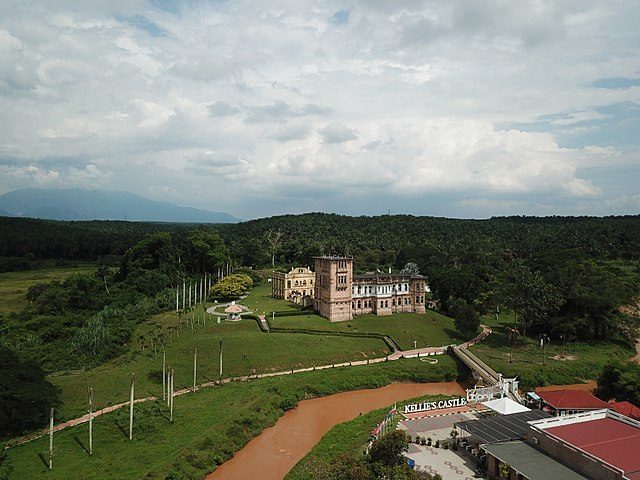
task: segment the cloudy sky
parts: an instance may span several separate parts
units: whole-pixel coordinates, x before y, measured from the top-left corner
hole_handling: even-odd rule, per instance
[[[515,1],[511,0],[401,1],[133,1],[0,1],[0,194],[23,187],[74,187],[125,190],[156,199],[227,212],[242,218],[311,211],[329,211],[350,214],[406,213],[464,217],[516,214],[638,214],[640,209],[640,8],[637,0]]]

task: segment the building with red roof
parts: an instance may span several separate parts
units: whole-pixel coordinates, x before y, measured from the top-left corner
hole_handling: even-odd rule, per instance
[[[609,410],[600,410],[530,422],[531,427],[526,438],[528,442],[546,454],[567,465],[583,475],[596,480],[640,480],[640,422]]]
[[[542,402],[546,405],[546,409],[557,415],[561,415],[579,413],[587,411],[610,408],[610,405],[587,392],[579,390],[566,390],[562,390],[542,391],[536,390],[537,395],[541,398]]]
[[[640,420],[640,409],[633,404],[627,401],[622,401],[620,402],[610,403],[608,407],[621,414],[636,420]]]

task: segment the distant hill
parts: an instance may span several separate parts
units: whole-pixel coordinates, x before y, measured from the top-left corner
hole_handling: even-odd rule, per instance
[[[13,216],[13,215],[6,211],[2,209],[0,209],[0,216],[10,217]]]
[[[78,189],[46,189],[26,188],[0,195],[0,215],[58,220],[117,220],[167,222],[226,223],[238,222],[238,219],[227,213],[203,210],[191,207],[182,207],[172,203],[151,200],[128,192]]]

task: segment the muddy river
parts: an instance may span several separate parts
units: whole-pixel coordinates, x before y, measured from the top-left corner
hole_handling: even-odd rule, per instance
[[[288,411],[278,420],[274,426],[266,429],[257,437],[253,439],[231,459],[223,464],[213,473],[207,476],[206,480],[280,480],[319,442],[323,435],[335,425],[354,419],[360,414],[391,405],[396,402],[427,394],[460,395],[466,392],[458,383],[450,382],[421,384],[414,383],[392,384],[378,389],[350,391],[329,396],[301,401],[296,409]]]

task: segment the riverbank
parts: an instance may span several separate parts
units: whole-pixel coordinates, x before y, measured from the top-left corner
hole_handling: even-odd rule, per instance
[[[236,382],[175,398],[174,423],[169,422],[166,407],[161,401],[148,402],[135,407],[134,440],[128,440],[128,408],[96,418],[94,422],[94,453],[90,457],[86,451],[88,440],[88,425],[84,424],[64,430],[54,436],[54,469],[48,472],[45,461],[49,438],[42,438],[8,450],[8,457],[14,467],[9,479],[38,478],[63,479],[82,477],[96,479],[129,478],[164,479],[173,472],[177,478],[202,478],[230,458],[254,437],[276,422],[285,411],[295,406],[299,400],[366,388],[376,388],[396,382],[425,382],[453,381],[457,376],[457,364],[449,356],[440,356],[438,365],[429,365],[414,359],[408,359],[354,367],[346,367],[273,378]]]
[[[274,426],[267,429],[251,441],[230,460],[221,465],[214,473],[206,477],[207,480],[242,480],[250,478],[257,480],[281,480],[322,438],[335,425],[352,420],[363,414],[399,402],[423,395],[464,395],[465,389],[455,381],[423,384],[413,383],[393,384],[375,389],[351,391],[318,398],[301,401],[296,408],[285,413]]]

